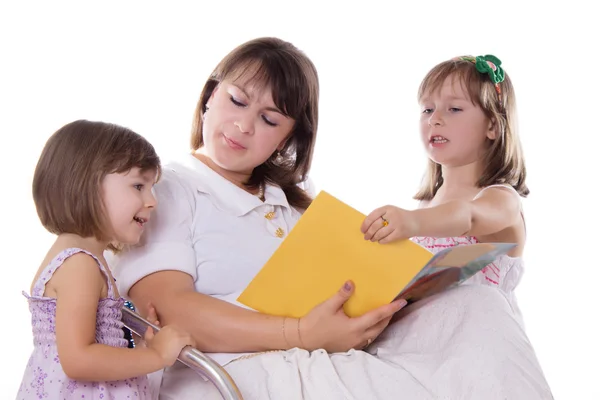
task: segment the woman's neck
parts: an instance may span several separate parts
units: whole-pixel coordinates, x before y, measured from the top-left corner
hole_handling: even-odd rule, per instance
[[[259,190],[257,189],[253,189],[251,190],[247,188],[246,183],[250,179],[251,173],[240,173],[227,170],[223,168],[218,165],[207,155],[201,149],[197,152],[193,153],[193,156],[215,172],[230,182],[244,190],[254,195],[258,194]]]

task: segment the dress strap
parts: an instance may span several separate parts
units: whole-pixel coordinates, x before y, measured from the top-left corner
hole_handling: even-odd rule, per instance
[[[55,257],[54,257],[41,273],[33,287],[32,296],[42,297],[45,289],[45,286],[59,267],[70,257],[79,253],[85,253],[94,259],[103,274],[106,278],[108,287],[108,297],[113,298],[115,297],[114,286],[114,282],[112,282],[110,276],[105,268],[98,258],[88,251],[78,248],[68,248],[63,250]]]
[[[520,200],[520,196],[518,192],[511,185],[505,184],[494,184],[483,188],[473,199],[474,200],[478,199],[483,193],[486,190],[494,187],[507,189],[511,191],[516,194],[519,198]]]

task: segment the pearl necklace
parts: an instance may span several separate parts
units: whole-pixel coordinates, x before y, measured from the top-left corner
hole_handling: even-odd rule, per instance
[[[265,184],[263,183],[261,183],[259,187],[259,190],[257,196],[260,200],[264,202],[265,200]]]

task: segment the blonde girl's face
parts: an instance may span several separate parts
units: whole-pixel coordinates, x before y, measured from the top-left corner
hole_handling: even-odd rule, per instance
[[[481,160],[491,140],[497,137],[492,123],[486,116],[481,108],[473,103],[461,82],[450,75],[438,90],[433,90],[420,101],[421,110],[420,125],[421,138],[430,159],[437,163],[447,167],[456,167],[473,163]]]

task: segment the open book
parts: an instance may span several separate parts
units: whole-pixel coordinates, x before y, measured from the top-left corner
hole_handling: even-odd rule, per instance
[[[435,255],[414,242],[407,240],[384,244],[365,240],[360,227],[366,216],[322,190],[275,252],[238,298],[239,302],[255,310],[268,314],[300,318],[305,315],[315,306],[332,296],[348,279],[355,283],[355,292],[343,307],[347,315],[354,317],[399,298],[404,298],[410,303],[438,293],[467,279],[482,269],[496,258],[512,249],[516,244],[504,243],[484,243],[445,249]]]

